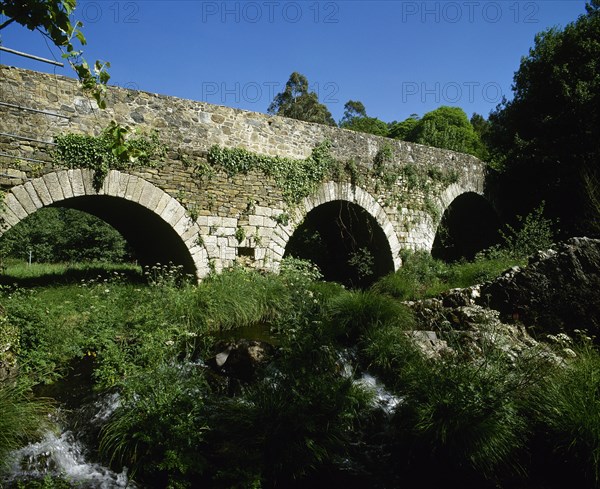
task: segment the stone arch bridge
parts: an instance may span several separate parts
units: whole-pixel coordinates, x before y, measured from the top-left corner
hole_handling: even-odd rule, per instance
[[[83,210],[104,219],[122,233],[143,263],[175,262],[201,278],[212,269],[220,270],[237,262],[259,269],[276,270],[306,222],[331,240],[330,254],[337,257],[336,248],[348,245],[369,247],[382,273],[400,268],[402,249],[431,250],[442,218],[455,206],[461,211],[456,225],[466,234],[477,234],[477,226],[489,220],[480,209],[489,207],[484,197],[485,168],[481,161],[468,155],[320,125],[155,94],[110,87],[107,92],[108,108],[100,111],[72,79],[0,65],[0,188],[4,191],[0,213],[0,235],[42,207],[59,206]],[[166,158],[156,166],[126,171],[110,170],[100,189],[93,186],[92,169],[57,167],[52,156],[54,136],[67,133],[96,135],[113,120],[140,131],[155,130],[168,149]],[[216,167],[207,175],[199,171],[207,166],[210,147],[243,148],[254,154],[302,160],[326,140],[338,168],[313,185],[310,194],[290,204],[275,178],[257,170],[231,175]],[[363,241],[352,244],[355,236],[340,236],[349,222],[355,222]]]

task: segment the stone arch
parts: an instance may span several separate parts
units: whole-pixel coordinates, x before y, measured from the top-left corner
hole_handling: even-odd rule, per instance
[[[355,204],[366,211],[380,227],[387,240],[392,258],[394,270],[400,269],[401,261],[399,254],[401,247],[393,225],[382,206],[366,191],[359,187],[346,183],[338,183],[331,181],[321,185],[315,194],[304,199],[292,213],[289,220],[286,224],[280,223],[274,228],[271,239],[266,248],[265,263],[266,267],[277,271],[285,253],[286,247],[290,239],[307,214],[316,208],[324,204],[336,201],[343,201]]]
[[[473,258],[476,252],[497,243],[500,224],[498,216],[493,206],[484,195],[483,185],[475,185],[471,186],[456,184],[452,184],[440,196],[441,212],[435,224],[430,250],[435,257],[450,260],[461,258]],[[442,233],[449,233],[450,241],[454,241],[454,251],[441,252]]]
[[[93,171],[86,169],[73,169],[51,172],[13,187],[6,193],[0,215],[0,235],[37,210],[49,206],[64,206],[86,211],[103,219],[120,231],[128,241],[137,239],[139,245],[144,247],[149,258],[161,255],[168,256],[172,253],[174,263],[183,264],[185,269],[200,278],[208,273],[208,259],[206,251],[199,243],[199,227],[186,210],[176,199],[143,178],[115,170],[110,170],[101,188],[97,191],[93,185]],[[141,231],[144,236],[135,236],[135,231]]]

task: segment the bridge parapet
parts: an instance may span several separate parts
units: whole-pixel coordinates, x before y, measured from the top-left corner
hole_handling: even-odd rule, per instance
[[[289,238],[307,213],[325,202],[343,200],[356,204],[369,212],[386,233],[395,268],[400,267],[399,253],[400,249],[430,249],[442,214],[453,199],[467,191],[483,195],[485,174],[483,163],[473,156],[321,125],[156,94],[110,87],[107,94],[108,108],[102,112],[81,92],[76,80],[0,65],[0,186],[13,196],[6,201],[11,206],[5,229],[36,209],[16,197],[36,188],[26,183],[42,177],[48,180],[64,174],[52,161],[52,143],[57,135],[71,132],[96,136],[112,121],[143,131],[156,130],[168,149],[166,160],[157,168],[142,168],[130,171],[131,176],[159,190],[180,203],[198,235],[193,238],[204,251],[194,251],[195,271],[203,276],[208,269],[207,260],[218,270],[238,261],[260,268],[277,268]],[[334,176],[328,175],[314,193],[296,205],[289,205],[275,179],[257,171],[233,175],[217,170],[209,176],[202,174],[211,147],[242,148],[257,154],[298,159],[307,158],[322,141],[329,141],[331,154],[343,170]],[[68,191],[50,205],[73,205],[98,215],[103,214],[95,205],[79,202]],[[142,189],[132,186],[129,202],[140,203]],[[108,181],[98,195],[125,198],[124,194],[107,190]],[[390,156],[383,166],[376,159],[385,152]],[[96,190],[87,189],[80,197],[91,197]],[[285,215],[291,216],[284,225],[279,218]]]

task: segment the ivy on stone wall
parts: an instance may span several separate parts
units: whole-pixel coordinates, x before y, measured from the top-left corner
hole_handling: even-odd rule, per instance
[[[395,205],[400,209],[411,204],[412,209],[424,211],[432,217],[434,221],[440,217],[439,210],[433,201],[433,194],[446,187],[458,181],[458,172],[453,169],[447,170],[431,164],[425,165],[418,165],[411,163],[400,165],[394,162],[394,156],[392,146],[385,144],[377,153],[373,161],[372,176],[375,182],[375,188],[378,193],[383,187],[387,192],[386,205],[391,206]],[[393,191],[399,181],[410,191],[406,192]],[[420,197],[414,193],[421,193]]]
[[[288,205],[293,205],[315,192],[318,186],[326,177],[336,180],[349,177],[352,184],[360,186],[364,183],[365,176],[353,160],[343,163],[334,159],[330,153],[330,141],[325,141],[314,148],[310,156],[304,160],[257,154],[242,148],[226,148],[215,145],[210,148],[207,157],[209,169],[224,171],[229,177],[254,171],[259,171],[273,178],[282,191],[284,199]],[[390,145],[384,145],[374,157],[372,169],[366,175],[373,179],[376,193],[385,189],[389,195],[386,200],[387,205],[395,205],[399,208],[412,204],[411,208],[427,212],[435,221],[439,216],[439,212],[432,199],[432,193],[457,181],[458,173],[454,170],[445,170],[433,165],[399,164],[395,163],[393,150]],[[401,181],[411,192],[401,192],[394,188]],[[422,195],[415,195],[415,191]]]
[[[55,137],[56,147],[53,154],[54,163],[71,168],[87,168],[93,170],[93,183],[96,190],[100,189],[109,170],[128,170],[141,167],[157,167],[166,155],[167,147],[159,141],[157,132],[153,132],[146,136],[141,134],[128,136],[129,129],[118,124],[113,121],[99,136],[93,136],[69,133]]]
[[[313,149],[310,156],[304,159],[296,159],[256,154],[241,148],[225,148],[217,146],[211,147],[207,157],[209,164],[218,169],[222,169],[230,177],[239,174],[246,174],[252,170],[259,171],[273,178],[282,191],[284,200],[290,205],[299,203],[301,199],[310,195],[315,191],[317,187],[331,171],[335,166],[336,162],[330,154],[330,141],[325,141]]]

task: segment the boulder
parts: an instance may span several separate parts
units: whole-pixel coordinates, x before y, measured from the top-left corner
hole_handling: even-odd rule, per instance
[[[254,379],[257,369],[271,358],[274,350],[273,346],[266,342],[254,340],[241,339],[218,345],[218,353],[206,363],[215,370],[229,377],[248,382]]]
[[[576,329],[585,330],[596,336],[600,330],[600,240],[587,238],[572,238],[558,245],[554,249],[537,253],[530,258],[528,266],[523,268],[514,267],[493,281],[482,285],[480,296],[476,301],[481,305],[492,308],[500,312],[502,320],[519,320],[528,326],[538,328],[541,332],[552,333],[563,331],[570,333]]]

